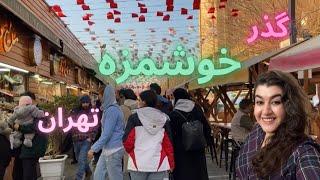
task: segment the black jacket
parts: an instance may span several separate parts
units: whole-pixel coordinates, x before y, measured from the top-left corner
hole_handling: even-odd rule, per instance
[[[5,167],[7,167],[9,164],[11,159],[10,146],[10,142],[4,135],[0,134],[0,146],[1,144],[0,151],[0,164]]]

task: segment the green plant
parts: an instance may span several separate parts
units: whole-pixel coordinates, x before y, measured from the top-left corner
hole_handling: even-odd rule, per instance
[[[57,112],[59,107],[62,107],[64,111],[64,121],[66,121],[66,117],[68,117],[72,109],[76,108],[79,104],[79,98],[76,96],[70,95],[66,95],[64,96],[54,96],[54,100],[53,102],[38,104],[39,108],[44,110],[44,111],[48,112],[53,116],[57,116]],[[63,141],[65,138],[65,136],[61,129],[56,128],[50,135],[48,141],[48,146],[46,154],[51,156],[54,158],[56,154],[60,154],[63,145]]]

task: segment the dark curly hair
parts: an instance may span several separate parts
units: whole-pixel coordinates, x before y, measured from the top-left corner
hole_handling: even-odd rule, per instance
[[[254,156],[252,163],[254,170],[258,177],[265,178],[269,176],[272,172],[279,171],[283,165],[285,165],[289,157],[295,149],[299,144],[306,140],[307,136],[305,132],[307,125],[308,118],[311,108],[310,104],[306,95],[296,79],[290,74],[278,71],[270,71],[260,75],[257,80],[255,86],[255,91],[258,86],[264,85],[269,86],[277,86],[281,88],[283,92],[282,102],[285,110],[285,117],[275,132],[274,135],[269,138],[266,145]]]

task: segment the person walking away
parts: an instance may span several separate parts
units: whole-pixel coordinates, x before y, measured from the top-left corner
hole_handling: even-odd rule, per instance
[[[188,119],[191,121],[200,121],[203,127],[203,136],[208,145],[211,141],[211,129],[208,123],[200,106],[196,105],[195,101],[192,101],[190,95],[184,88],[179,88],[172,92],[175,100],[174,109],[169,115],[170,119],[170,124],[172,129],[176,166],[175,170],[173,172],[173,180],[208,180],[208,176],[206,160],[205,151],[205,146],[196,150],[187,150],[183,143],[185,137],[182,136],[182,128]]]
[[[110,85],[107,85],[104,90],[102,101],[102,105],[103,113],[101,122],[102,132],[100,137],[91,147],[88,153],[88,157],[92,159],[94,151],[95,153],[102,149],[102,152],[98,161],[94,174],[94,180],[104,180],[107,178],[110,180],[119,180],[123,179],[122,164],[122,160],[124,153],[124,149],[122,143],[122,139],[124,132],[124,116],[119,106],[116,101],[115,92],[114,88]]]
[[[121,90],[120,92],[121,94],[119,95],[124,97],[123,105],[121,105],[121,108],[124,114],[125,124],[126,125],[130,115],[136,112],[136,109],[138,109],[138,104],[137,97],[132,89],[126,89],[121,93]]]
[[[231,134],[233,139],[237,142],[241,144],[242,144],[247,136],[250,132],[254,125],[254,123],[252,119],[251,121],[250,114],[253,110],[253,104],[251,100],[247,99],[243,99],[239,104],[239,108],[237,112],[235,113],[233,118],[231,122]]]
[[[166,175],[168,170],[172,171],[175,166],[172,142],[170,139],[170,130],[169,119],[166,114],[155,108],[157,104],[157,95],[152,90],[142,91],[140,95],[141,101],[141,108],[137,109],[136,113],[132,114],[129,118],[125,131],[125,135],[123,137],[123,143],[126,151],[129,155],[128,168],[132,180],[162,180]]]
[[[168,115],[172,110],[173,109],[171,101],[170,101],[164,97],[162,96],[161,95],[161,87],[156,83],[151,83],[149,87],[150,87],[150,90],[154,91],[157,95],[157,100],[158,100],[157,104],[157,108],[160,109],[160,110]]]

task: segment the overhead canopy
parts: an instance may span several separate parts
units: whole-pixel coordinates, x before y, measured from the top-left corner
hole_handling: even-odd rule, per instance
[[[273,70],[275,69],[287,72],[292,72],[300,70],[313,69],[319,67],[320,67],[320,36],[317,36],[289,49],[272,58],[271,57],[269,68],[269,70]]]

